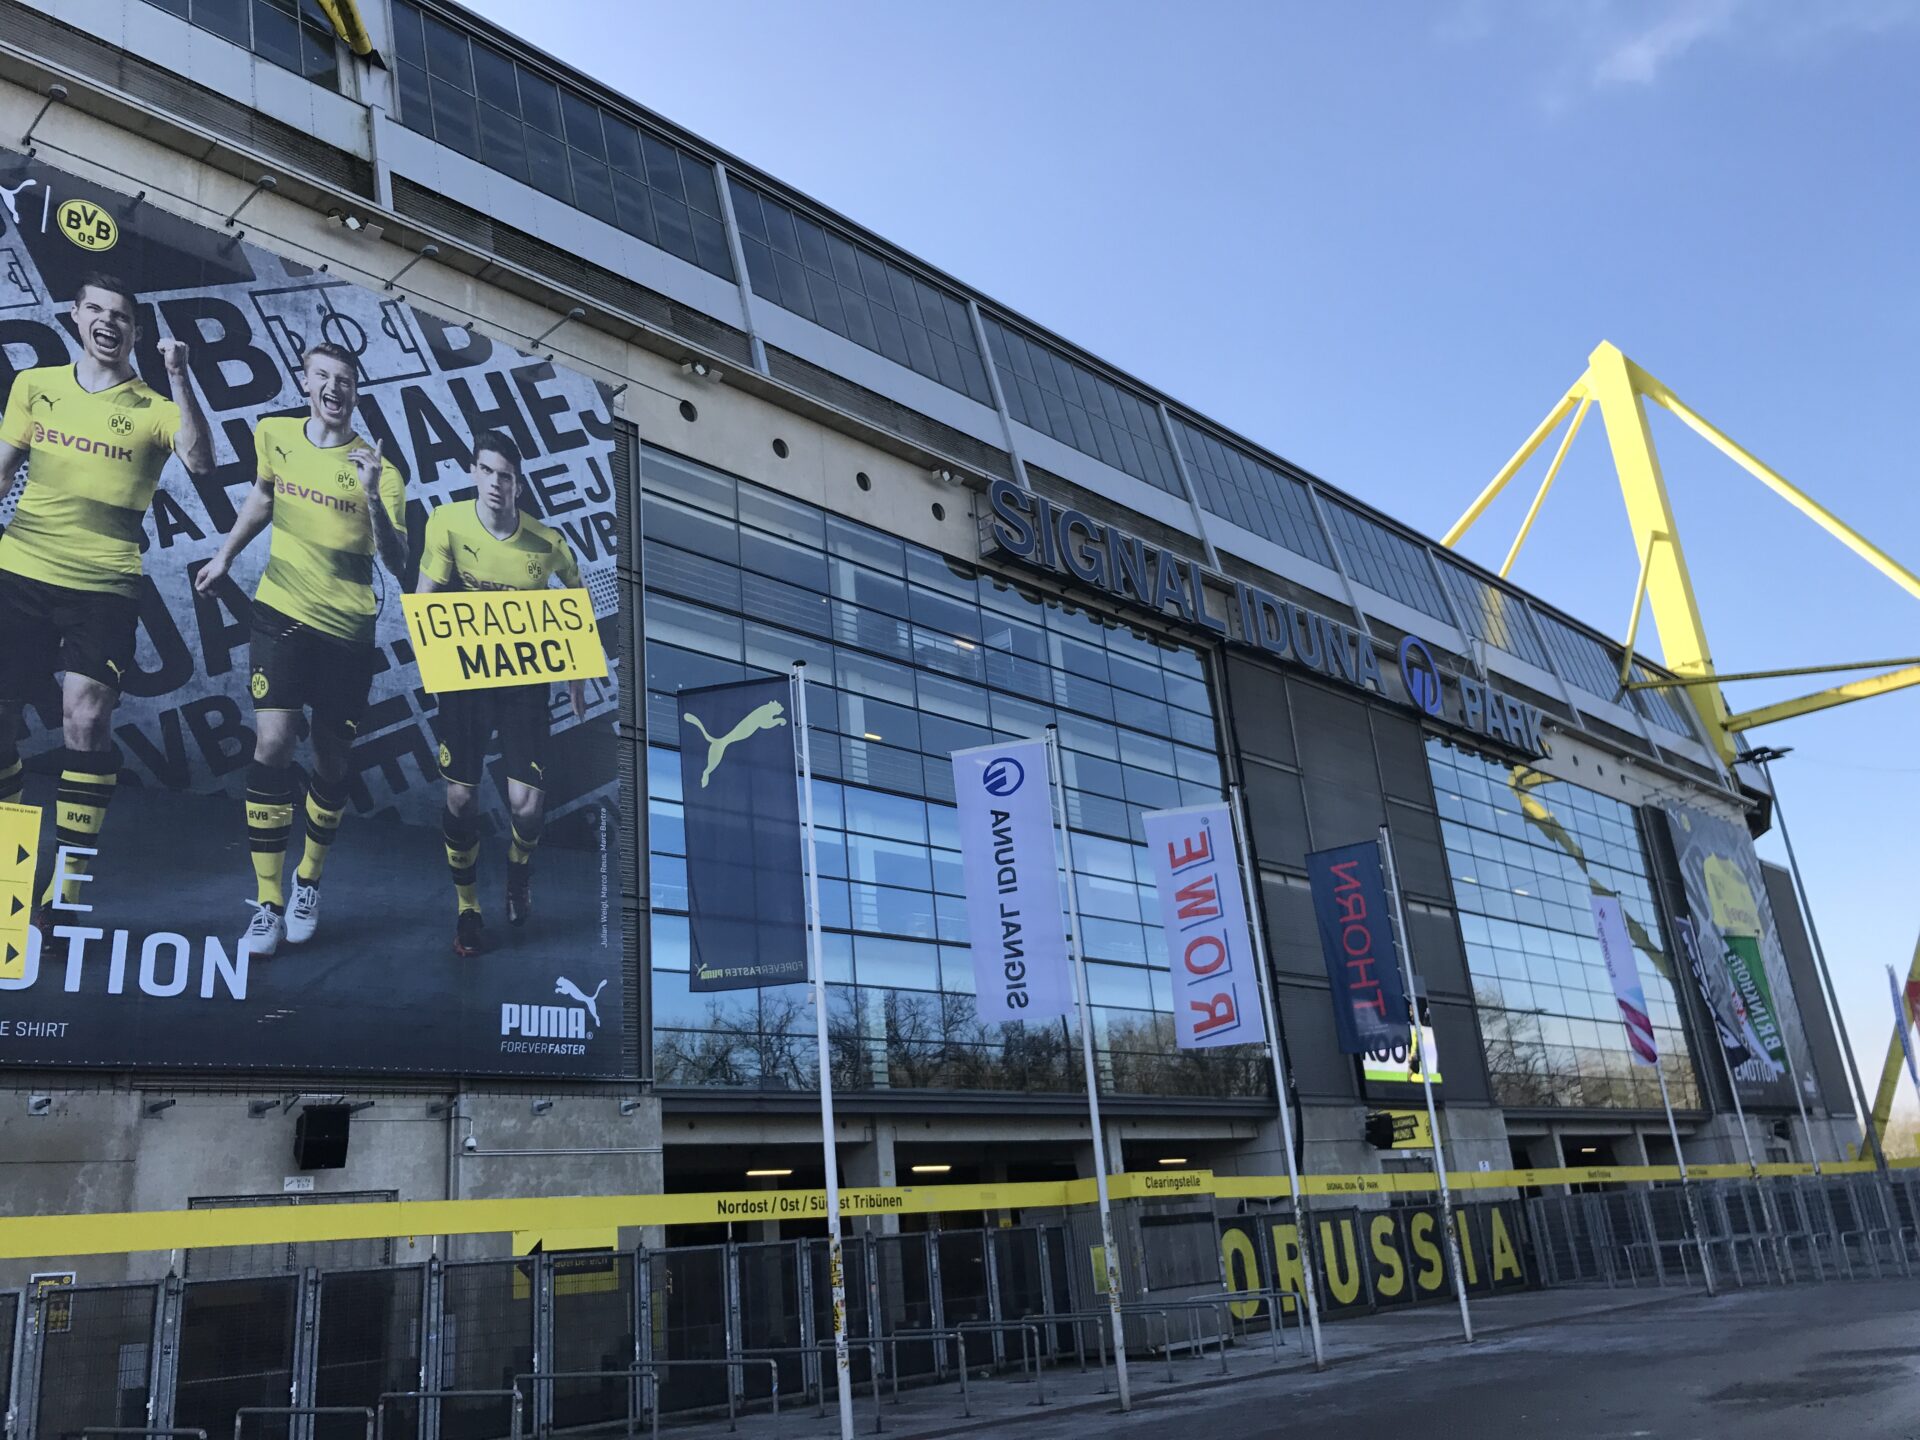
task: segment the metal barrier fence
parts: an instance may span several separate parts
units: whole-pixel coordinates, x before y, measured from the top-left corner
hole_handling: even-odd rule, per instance
[[[63,1440],[89,1432],[236,1434],[256,1440],[365,1440],[370,1417],[379,1440],[487,1440],[636,1424],[640,1420],[825,1403],[832,1393],[832,1323],[824,1237],[320,1271],[0,1292],[0,1403],[8,1440]],[[1472,1294],[1535,1286],[1702,1286],[1709,1266],[1720,1288],[1913,1275],[1920,1269],[1920,1172],[1697,1182],[1692,1214],[1678,1185],[1599,1188],[1457,1206],[1463,1276]],[[1130,1349],[1172,1367],[1176,1353],[1224,1367],[1228,1345],[1279,1349],[1286,1319],[1298,1324],[1302,1264],[1312,1262],[1327,1317],[1453,1300],[1439,1212],[1421,1196],[1396,1196],[1387,1208],[1312,1203],[1307,1246],[1288,1205],[1265,1201],[1128,1202],[1116,1231]],[[1044,1404],[1043,1366],[1108,1365],[1110,1344],[1091,1251],[1098,1235],[1073,1213],[1049,1224],[848,1236],[844,1256],[853,1383],[879,1406],[883,1389],[1003,1372],[1029,1379]]]

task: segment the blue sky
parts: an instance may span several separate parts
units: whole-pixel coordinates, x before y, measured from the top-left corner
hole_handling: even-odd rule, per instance
[[[1352,4],[876,3],[645,5],[610,29],[604,4],[477,0],[500,23],[1116,364],[1431,534],[1440,535],[1607,338],[1748,448],[1919,571],[1920,498],[1909,440],[1920,316],[1920,195],[1912,138],[1920,132],[1920,8],[1890,0],[1598,0]],[[1869,1087],[1889,1034],[1883,964],[1904,968],[1920,927],[1913,819],[1920,809],[1920,688],[1758,731],[1756,741],[1795,748],[1775,771]],[[1920,606],[1664,416],[1654,426],[1719,668],[1730,670],[1920,654]],[[1513,578],[1618,637],[1624,633],[1637,566],[1599,425],[1583,432]],[[1463,548],[1497,567],[1532,491],[1517,485]],[[1789,682],[1736,688],[1736,709],[1799,692]]]

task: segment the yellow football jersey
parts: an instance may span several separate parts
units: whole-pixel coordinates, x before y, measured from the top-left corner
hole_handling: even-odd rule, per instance
[[[481,521],[475,499],[441,504],[428,519],[420,571],[442,588],[473,590],[544,590],[556,576],[564,588],[578,588],[582,583],[573,550],[560,532],[521,512],[515,533],[503,540],[494,536]]]
[[[67,588],[133,594],[141,574],[140,545],[144,518],[182,422],[180,406],[161,397],[136,376],[96,394],[81,388],[74,365],[27,369],[15,377],[0,425],[0,442],[29,451],[27,483],[0,544],[0,569]]]
[[[259,478],[274,487],[270,553],[256,596],[258,601],[326,634],[357,643],[372,643],[377,610],[373,584],[375,549],[372,526],[350,451],[370,443],[356,435],[342,445],[321,449],[306,439],[304,416],[260,419],[255,428]],[[395,465],[383,459],[378,486],[387,517],[399,534],[406,533],[404,484]]]

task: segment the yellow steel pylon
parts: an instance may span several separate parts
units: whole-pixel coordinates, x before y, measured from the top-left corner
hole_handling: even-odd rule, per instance
[[[1505,578],[1534,524],[1590,403],[1602,413],[1640,567],[1621,665],[1621,690],[1682,687],[1691,699],[1721,760],[1730,767],[1739,755],[1734,737],[1755,727],[1920,684],[1920,657],[1820,664],[1734,673],[1716,671],[1643,401],[1659,405],[1916,599],[1920,599],[1920,579],[1698,414],[1612,344],[1604,341],[1590,354],[1588,367],[1445,535],[1441,543],[1453,548],[1563,420],[1573,417],[1498,573]],[[1725,682],[1867,669],[1882,673],[1742,712],[1730,711],[1720,687]],[[1644,601],[1649,599],[1670,679],[1632,680],[1633,649]],[[1876,1136],[1884,1136],[1902,1061],[1897,1031],[1891,1042],[1869,1120]],[[1916,947],[1908,978],[1920,980],[1920,945]]]
[[[1723,762],[1731,765],[1737,753],[1734,737],[1744,730],[1920,683],[1920,660],[1837,663],[1735,674],[1716,671],[1643,401],[1663,408],[1916,599],[1920,599],[1920,579],[1691,409],[1668,388],[1606,341],[1590,354],[1588,367],[1441,540],[1453,548],[1567,416],[1573,417],[1501,568],[1503,578],[1514,565],[1590,403],[1600,409],[1641,567],[1623,665],[1623,689],[1678,687],[1686,690]],[[1730,711],[1720,687],[1724,681],[1788,674],[1809,674],[1891,666],[1902,668],[1743,712]],[[1676,679],[1630,680],[1631,653],[1643,597],[1650,600],[1665,664]]]

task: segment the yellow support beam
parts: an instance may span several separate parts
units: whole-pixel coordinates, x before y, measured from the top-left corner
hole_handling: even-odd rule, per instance
[[[1591,353],[1585,380],[1602,414],[1637,553],[1647,559],[1647,587],[1667,669],[1684,676],[1710,676],[1714,670],[1709,643],[1681,543],[1678,527],[1635,380],[1645,378],[1612,343],[1604,342]],[[1729,711],[1717,686],[1702,686],[1687,691],[1725,763],[1732,764],[1736,752],[1725,725]]]
[[[1504,561],[1498,573],[1502,579],[1507,578],[1556,478],[1567,453],[1583,422],[1592,398],[1583,392],[1573,416]]]
[[[1729,734],[1744,732],[1765,725],[1910,687],[1920,683],[1920,665],[1864,679],[1805,696],[1730,715],[1726,718],[1725,727]]]
[[[1583,382],[1576,382],[1560,399],[1520,447],[1443,537],[1441,543],[1448,548],[1454,548],[1472,525],[1500,494],[1508,483],[1573,407],[1583,393]]]
[[[1642,393],[1671,413],[1742,468],[1916,599],[1920,599],[1920,578],[1915,575],[1681,402],[1669,389],[1637,367],[1632,367],[1641,385]]]

